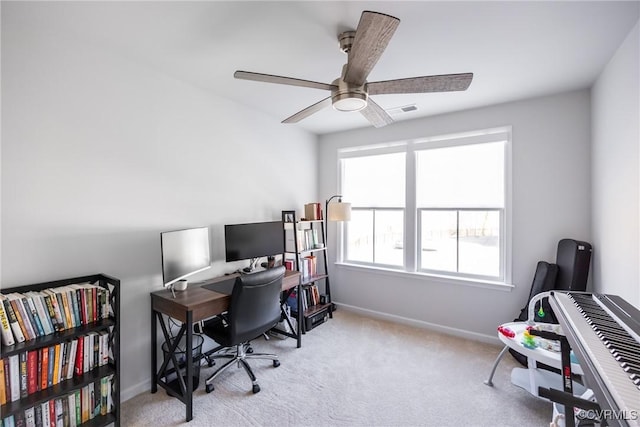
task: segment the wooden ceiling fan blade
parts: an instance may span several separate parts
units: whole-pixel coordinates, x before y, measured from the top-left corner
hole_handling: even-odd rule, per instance
[[[305,80],[287,77],[243,71],[238,70],[234,74],[234,78],[240,79],[256,81],[279,84],[296,86],[320,89],[332,91],[331,90],[337,89],[337,86],[329,84]]]
[[[459,74],[437,75],[391,80],[367,83],[368,95],[389,94],[420,93],[458,91],[463,91],[468,88],[473,78],[473,73],[463,73]]]
[[[389,124],[393,123],[393,120],[385,110],[376,103],[370,98],[367,99],[367,107],[359,111],[371,124],[377,128],[385,126]]]
[[[326,107],[331,105],[331,96],[324,99],[298,112],[293,115],[282,121],[282,123],[296,123],[305,118],[317,112]]]
[[[349,83],[360,86],[365,83],[367,77],[383,53],[399,24],[400,20],[392,16],[376,12],[368,11],[364,11],[361,16],[356,32],[354,40],[348,55],[348,60],[345,71],[344,80]]]

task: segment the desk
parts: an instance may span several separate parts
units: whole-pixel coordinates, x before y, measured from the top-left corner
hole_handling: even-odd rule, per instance
[[[193,404],[192,400],[194,363],[193,357],[186,357],[186,365],[185,380],[181,375],[177,375],[180,388],[178,392],[167,385],[166,376],[173,373],[176,369],[166,369],[170,360],[175,368],[179,364],[174,353],[182,337],[186,334],[186,341],[185,348],[191,351],[193,343],[193,324],[227,311],[231,298],[230,293],[231,285],[239,274],[234,274],[211,279],[200,283],[190,284],[187,290],[175,293],[175,299],[170,289],[165,289],[151,293],[151,334],[152,348],[151,355],[152,381],[151,392],[156,393],[158,384],[169,391],[186,405],[186,422],[191,421],[193,417]],[[282,302],[285,303],[288,296],[292,290],[300,287],[300,273],[296,271],[286,271],[282,284],[284,295]],[[169,355],[164,354],[162,366],[157,370],[157,323],[160,324],[167,347]],[[171,336],[164,320],[163,314],[168,316],[182,323],[180,328],[171,345]],[[297,339],[297,347],[301,347],[302,310],[298,310],[299,316],[296,323],[296,334],[286,334]],[[290,324],[290,319],[286,318]]]

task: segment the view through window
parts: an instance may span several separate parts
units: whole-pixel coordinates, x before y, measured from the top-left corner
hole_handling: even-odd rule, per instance
[[[342,260],[346,262],[404,270],[453,276],[501,280],[505,280],[508,201],[506,197],[510,133],[507,129],[413,141],[386,147],[365,148],[346,150],[340,153],[341,183],[344,199],[352,203],[352,219],[346,224]]]

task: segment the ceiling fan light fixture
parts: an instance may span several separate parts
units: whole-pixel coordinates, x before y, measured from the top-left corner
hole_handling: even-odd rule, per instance
[[[332,105],[335,110],[345,112],[352,112],[359,111],[363,109],[367,106],[367,93],[341,93],[333,96],[332,99]]]

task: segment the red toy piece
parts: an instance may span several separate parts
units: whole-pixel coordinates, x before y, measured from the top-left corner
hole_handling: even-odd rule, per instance
[[[503,327],[502,325],[497,328],[500,333],[505,336],[509,338],[513,338],[515,337],[515,333],[509,328],[507,327]]]

